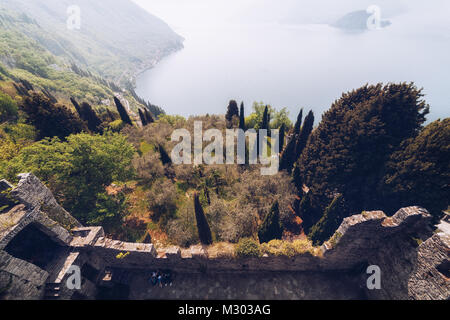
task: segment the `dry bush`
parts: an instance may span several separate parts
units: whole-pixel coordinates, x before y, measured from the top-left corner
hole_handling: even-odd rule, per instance
[[[284,226],[290,224],[295,217],[292,207],[295,197],[295,188],[289,175],[285,172],[281,172],[273,176],[262,176],[259,170],[255,170],[247,171],[242,174],[240,181],[233,186],[233,191],[236,198],[242,207],[249,205],[256,209],[260,220],[263,220],[269,211],[275,201],[279,201],[280,213],[280,218]]]
[[[245,206],[239,207],[236,202],[227,202],[222,199],[214,198],[209,206],[207,215],[210,226],[218,241],[223,241],[235,243],[239,241],[241,238],[248,237],[252,237],[257,231],[257,226],[258,218],[256,214],[256,210],[250,206]]]
[[[136,155],[133,160],[132,163],[137,173],[138,177],[148,182],[152,182],[159,178],[163,177],[165,172],[164,167],[160,160],[158,153],[147,153],[141,157]]]
[[[193,209],[193,203],[188,205],[184,208],[178,210],[178,218],[169,222],[167,226],[167,233],[169,238],[171,242],[179,246],[186,248],[199,242],[198,232],[196,226],[194,208]]]
[[[149,204],[149,208],[152,212],[151,218],[155,221],[159,222],[160,226],[164,228],[167,224],[169,220],[175,218],[176,211],[177,207],[176,203],[178,196],[176,189],[173,183],[168,180],[164,180],[160,183],[155,183],[152,188],[147,194],[147,199]]]

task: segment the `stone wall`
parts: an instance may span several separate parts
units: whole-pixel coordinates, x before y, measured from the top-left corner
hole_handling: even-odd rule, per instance
[[[181,274],[207,274],[211,277],[230,274],[249,275],[260,275],[270,273],[300,273],[315,274],[314,278],[321,279],[337,272],[354,279],[367,277],[365,272],[368,265],[378,265],[382,271],[382,290],[366,291],[365,296],[375,299],[450,299],[450,288],[447,269],[449,260],[450,236],[446,231],[433,234],[430,226],[430,216],[426,210],[418,207],[402,208],[392,218],[379,211],[366,212],[345,219],[333,237],[321,247],[323,255],[315,256],[308,253],[292,257],[280,256],[268,256],[257,258],[208,257],[207,250],[201,246],[194,246],[187,250],[174,247],[158,252],[152,244],[128,243],[107,238],[101,227],[84,228],[58,204],[51,193],[37,178],[30,174],[24,174],[12,193],[21,204],[0,217],[0,294],[3,287],[3,297],[15,299],[20,298],[43,298],[45,283],[62,284],[67,278],[66,272],[72,265],[83,266],[88,265],[99,272],[97,279],[84,279],[83,296],[92,298],[106,269],[128,270],[132,272],[144,272],[149,270],[168,269]],[[40,229],[67,250],[66,256],[61,255],[61,265],[56,270],[48,272],[26,262],[11,256],[3,250],[12,239],[30,223],[38,225]],[[63,289],[62,297],[70,298],[73,293]]]

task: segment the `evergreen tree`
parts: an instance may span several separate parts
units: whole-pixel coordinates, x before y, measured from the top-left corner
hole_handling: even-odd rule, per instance
[[[279,170],[285,170],[289,173],[291,173],[294,165],[298,158],[296,155],[296,150],[299,136],[301,132],[301,128],[303,119],[303,109],[301,109],[296,122],[291,136],[286,147],[281,155]]]
[[[283,229],[280,221],[279,204],[277,200],[273,205],[270,211],[265,218],[265,219],[258,232],[258,235],[260,243],[267,243],[275,239],[282,239]]]
[[[321,214],[318,210],[316,203],[316,198],[310,190],[309,192],[305,193],[302,198],[299,206],[298,213],[303,222],[302,223],[302,227],[305,233],[308,234],[312,226],[317,223],[317,221],[321,218]]]
[[[164,145],[159,144],[158,147],[159,152],[160,154],[160,158],[163,164],[166,165],[171,165],[172,163],[172,161],[170,157],[167,152],[163,146]]]
[[[150,124],[155,122],[154,118],[149,110],[145,109],[144,112],[145,117],[147,124]]]
[[[384,208],[386,212],[393,213],[403,207],[415,205],[426,208],[435,218],[435,222],[440,219],[443,211],[447,209],[450,203],[450,117],[443,120],[438,120],[428,125],[416,138],[405,141],[402,145],[400,149],[391,156],[386,166],[386,171],[382,183],[380,184]]]
[[[127,111],[118,98],[114,97],[114,101],[120,116],[122,120],[125,124],[132,125],[132,121]]]
[[[295,155],[294,160],[297,161],[300,157],[303,151],[306,146],[308,139],[313,130],[314,123],[315,117],[314,119],[314,114],[311,110],[305,118],[305,120],[302,128],[300,134],[299,134],[296,142],[295,151]]]
[[[243,130],[244,131],[246,131],[245,120],[245,115],[244,104],[242,101],[240,108],[240,115],[239,128]]]
[[[302,125],[303,117],[303,108],[302,108],[297,118],[296,122],[294,126],[293,133],[294,135],[299,134],[300,134]]]
[[[139,110],[139,114],[141,121],[143,127],[144,127],[148,124],[147,121],[147,120],[142,110],[140,108]]]
[[[269,111],[268,106],[266,106],[264,112],[261,127],[260,125],[260,129],[263,129],[268,130],[269,128]]]
[[[326,241],[330,239],[342,223],[344,218],[347,216],[347,210],[344,199],[342,195],[337,195],[332,201],[328,207],[326,208],[322,217],[311,229],[307,237],[317,246],[322,245]]]
[[[383,200],[376,190],[383,178],[386,162],[403,141],[415,137],[419,132],[429,111],[428,105],[422,100],[423,94],[414,84],[402,84],[374,85],[367,85],[344,95],[332,105],[331,109],[324,114],[321,122],[310,138],[299,162],[299,167],[305,183],[313,193],[316,203],[319,221],[321,216],[333,195],[339,193],[343,195],[349,208],[349,214],[359,213],[363,211],[377,210],[383,207]]]
[[[39,131],[38,138],[40,140],[46,137],[57,137],[64,140],[68,135],[79,133],[87,129],[84,123],[65,106],[56,105],[51,102],[50,99],[39,93],[32,92],[30,96],[25,98],[21,107],[23,111],[27,114],[27,122],[35,127]]]
[[[239,109],[236,101],[235,100],[231,100],[229,103],[227,110],[226,116],[225,117],[227,122],[227,126],[228,128],[232,128],[233,126],[233,118],[235,117],[239,118]]]
[[[284,149],[285,137],[286,127],[284,123],[283,123],[280,129],[279,136],[279,149],[280,153],[282,153]]]
[[[82,119],[82,115],[81,108],[77,101],[76,102],[75,98],[71,97],[70,100],[74,106],[80,118]]]
[[[195,192],[194,199],[195,214],[196,218],[197,226],[200,242],[204,245],[211,245],[213,241],[212,240],[212,236],[210,228],[204,212],[201,204],[199,199],[199,195]]]
[[[80,108],[81,117],[87,124],[89,130],[94,133],[102,133],[103,131],[102,126],[101,128],[102,122],[96,112],[92,109],[91,105],[85,102],[83,102]]]

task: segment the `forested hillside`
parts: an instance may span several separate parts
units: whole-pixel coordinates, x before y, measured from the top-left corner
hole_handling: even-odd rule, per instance
[[[13,30],[27,35],[57,57],[61,57],[67,62],[72,62],[84,68],[86,67],[105,78],[117,82],[125,83],[138,72],[150,67],[167,55],[181,48],[183,39],[172,31],[164,22],[143,10],[131,1],[125,0],[102,0],[98,1],[80,0],[73,1],[65,0],[3,0],[0,4],[0,25],[2,29]],[[81,9],[80,16],[80,30],[69,30],[66,23],[69,17],[66,9],[76,4]]]

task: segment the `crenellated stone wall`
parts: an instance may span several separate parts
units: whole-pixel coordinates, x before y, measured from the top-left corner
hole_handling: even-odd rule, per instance
[[[133,273],[148,270],[168,269],[181,274],[202,274],[215,275],[237,274],[241,275],[284,274],[313,274],[312,278],[322,279],[337,272],[363,283],[367,266],[376,265],[382,269],[382,289],[373,291],[363,288],[366,297],[376,299],[450,299],[450,287],[447,270],[449,258],[450,236],[447,230],[434,234],[430,227],[430,216],[426,210],[418,207],[402,208],[392,218],[379,211],[366,212],[345,219],[333,237],[321,247],[322,255],[316,256],[306,253],[292,257],[282,256],[266,256],[259,258],[208,257],[208,251],[203,246],[194,246],[185,251],[175,246],[158,252],[152,244],[128,243],[107,238],[101,227],[83,227],[58,204],[49,190],[33,174],[23,174],[19,183],[11,193],[21,204],[4,214],[0,215],[0,294],[7,298],[43,299],[45,286],[62,284],[68,278],[67,271],[72,265],[87,266],[99,274],[83,279],[84,287],[80,294],[87,298],[94,298],[97,284],[102,283],[105,272],[112,269],[128,270]],[[45,270],[10,255],[4,250],[10,241],[32,223],[62,247],[61,259],[53,270]],[[61,289],[61,298],[71,298],[72,292]]]

